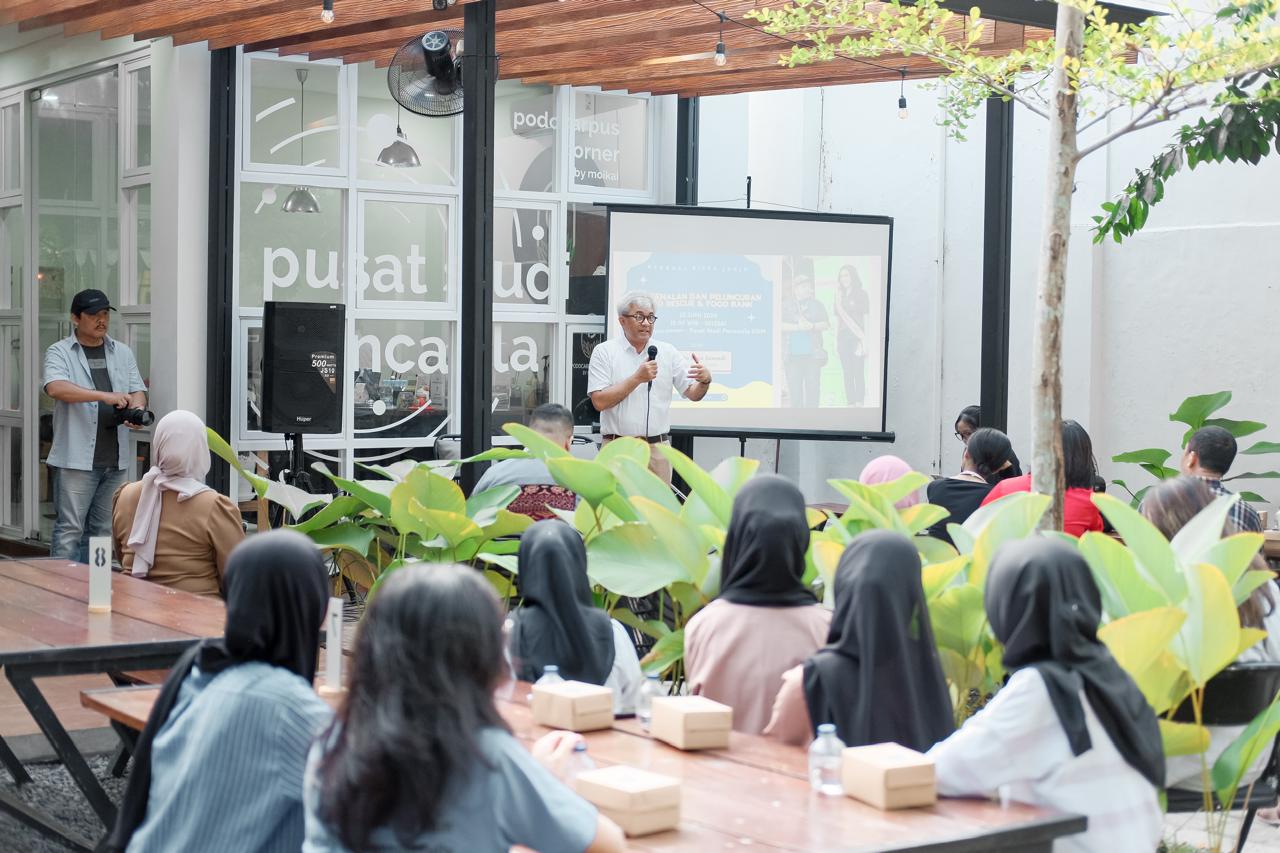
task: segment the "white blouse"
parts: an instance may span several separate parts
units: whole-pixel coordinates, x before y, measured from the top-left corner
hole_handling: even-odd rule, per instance
[[[1084,695],[1080,695],[1093,748],[1074,757],[1052,705],[1043,677],[1033,668],[1024,668],[1015,673],[989,704],[946,740],[934,746],[928,754],[935,762],[940,796],[992,796],[1005,785],[1011,800],[1087,816],[1089,828],[1083,833],[1061,838],[1054,843],[1054,853],[1102,853],[1154,851],[1162,836],[1162,815],[1155,788],[1120,755]]]
[[[636,700],[644,680],[635,648],[624,626],[616,620],[611,620],[612,624],[615,649],[613,666],[604,686],[609,687],[613,692],[615,715],[634,713]]]

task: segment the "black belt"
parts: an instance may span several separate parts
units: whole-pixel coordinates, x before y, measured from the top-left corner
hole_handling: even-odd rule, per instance
[[[610,441],[625,437],[635,437],[646,441],[651,444],[658,443],[662,443],[667,441],[671,438],[669,433],[665,433],[660,435],[647,437],[633,436],[622,436],[615,434],[603,434],[603,440]]]

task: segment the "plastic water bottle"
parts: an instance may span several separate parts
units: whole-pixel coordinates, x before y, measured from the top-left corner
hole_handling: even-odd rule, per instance
[[[636,702],[635,712],[637,718],[646,732],[650,730],[652,715],[652,699],[665,693],[656,673],[646,677],[639,690]]]
[[[842,755],[845,745],[836,735],[836,728],[834,724],[820,724],[817,729],[818,735],[809,748],[809,770],[811,786],[814,791],[824,795],[833,796],[843,796],[841,776]]]
[[[543,674],[534,684],[541,685],[547,685],[561,683],[565,680],[560,676],[558,666],[556,665],[545,665]]]
[[[564,782],[572,787],[579,774],[595,769],[596,765],[587,752],[587,744],[585,740],[579,740],[575,746],[574,751],[566,763],[564,771]]]

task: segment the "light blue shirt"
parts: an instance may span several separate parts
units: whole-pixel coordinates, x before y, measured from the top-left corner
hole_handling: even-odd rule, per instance
[[[597,809],[572,791],[533,758],[529,751],[511,733],[488,727],[478,733],[480,759],[467,775],[455,773],[445,794],[436,827],[403,845],[389,826],[374,830],[367,849],[387,853],[412,850],[422,853],[505,853],[516,843],[544,853],[583,853],[595,838],[597,826]],[[309,762],[306,791],[306,839],[303,853],[347,853],[347,849],[319,817],[320,792],[315,774],[322,750],[317,743]]]
[[[182,685],[171,714],[152,741],[152,776],[145,820],[132,836],[127,853],[199,853],[203,851],[250,853],[298,852],[304,840],[303,786],[307,757],[313,739],[333,714],[304,679],[285,669],[257,661],[234,666],[211,677],[194,668]]]
[[[49,466],[92,471],[100,404],[95,402],[73,403],[55,400],[53,416],[53,439],[47,462]],[[95,386],[84,348],[73,334],[54,343],[46,351],[44,365],[44,388],[53,381],[62,380],[92,390]],[[128,346],[107,336],[104,345],[108,372],[113,392],[130,393],[146,390],[133,353]],[[130,450],[127,434],[128,428],[122,425],[117,428],[119,451],[119,469],[127,468]]]

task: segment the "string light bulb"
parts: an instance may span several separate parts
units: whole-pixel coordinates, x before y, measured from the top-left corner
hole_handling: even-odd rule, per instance
[[[723,38],[723,28],[726,17],[725,13],[719,11],[718,15],[719,21],[719,38],[715,48],[713,62],[718,67],[724,67],[727,63],[727,56],[726,47]]]
[[[903,120],[908,119],[908,109],[907,100],[905,96],[905,80],[906,74],[905,69],[900,71],[900,96],[898,100],[898,117]]]
[[[329,24],[333,22],[335,18],[334,10],[333,9],[334,0],[323,0],[322,12],[320,16],[323,23]]]

